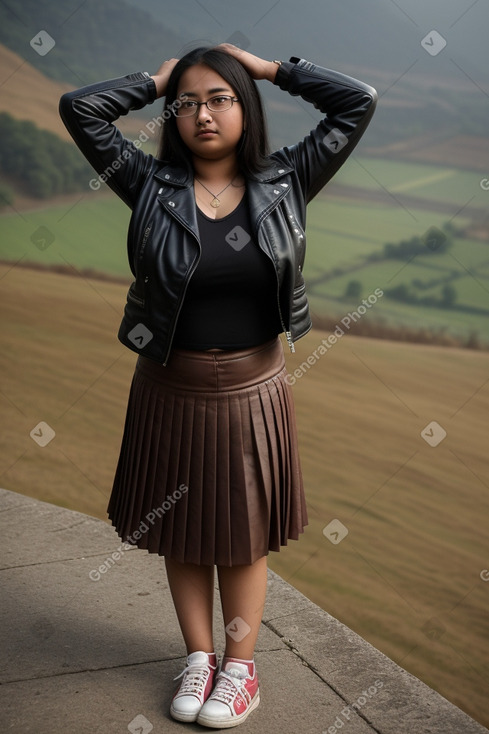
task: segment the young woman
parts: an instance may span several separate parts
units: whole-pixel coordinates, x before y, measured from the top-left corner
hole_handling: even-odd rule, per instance
[[[212,49],[198,48],[179,59],[166,60],[154,76],[141,72],[79,89],[61,97],[60,115],[75,141],[100,176],[132,209],[128,238],[128,258],[134,276],[119,333],[121,342],[139,354],[130,392],[120,456],[109,506],[109,516],[122,539],[165,557],[167,576],[187,651],[187,661],[171,706],[171,716],[181,721],[195,721],[208,727],[227,728],[240,724],[259,703],[258,679],[253,657],[265,601],[268,553],[297,538],[308,522],[298,453],[294,409],[279,335],[283,333],[290,347],[311,328],[302,270],[305,252],[305,206],[348,158],[367,126],[376,104],[376,91],[362,82],[296,57],[287,62],[264,60],[227,43]],[[263,109],[254,80],[266,80],[314,105],[326,116],[303,141],[269,155]],[[120,116],[154,101],[165,96],[165,113],[152,121],[162,127],[161,147],[156,158],[142,152],[140,140],[127,141],[113,124]],[[215,566],[217,570],[226,637],[224,657],[218,666],[212,630]]]

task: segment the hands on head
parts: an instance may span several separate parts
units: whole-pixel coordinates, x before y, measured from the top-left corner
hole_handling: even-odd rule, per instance
[[[262,59],[229,43],[222,43],[215,47],[229,54],[238,60],[254,80],[266,79],[273,82],[278,68],[275,62]],[[158,70],[152,77],[155,82],[157,91],[157,97],[161,97],[165,95],[168,80],[173,69],[180,59],[172,58],[162,63]]]
[[[175,58],[171,58],[171,59],[164,61],[157,71],[152,77],[155,83],[157,92],[157,98],[161,97],[165,95],[168,80],[173,69],[180,59]]]
[[[231,55],[239,61],[248,72],[253,79],[258,80],[265,79],[273,82],[278,68],[277,64],[272,61],[268,61],[241,49],[231,44],[223,43],[217,46],[218,49],[222,50]]]

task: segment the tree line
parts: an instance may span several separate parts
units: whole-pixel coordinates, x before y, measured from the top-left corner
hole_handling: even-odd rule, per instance
[[[397,243],[386,243],[381,252],[373,252],[366,259],[373,262],[391,259],[397,259],[405,261],[413,258],[418,255],[422,256],[446,253],[453,244],[453,237],[457,234],[456,229],[451,222],[445,222],[440,229],[432,227],[422,235],[417,235],[407,240],[402,240]]]
[[[379,262],[387,260],[400,260],[407,263],[419,256],[423,256],[446,253],[453,246],[453,238],[458,233],[452,222],[445,222],[440,230],[434,226],[422,235],[395,243],[386,243],[380,252],[373,252],[366,258],[366,262]],[[409,284],[403,282],[391,288],[385,288],[384,292],[387,297],[400,302],[414,305],[447,309],[456,307],[458,296],[457,290],[449,281],[455,277],[452,273],[446,277],[438,278],[435,282],[423,283],[418,279],[414,280]],[[343,297],[345,300],[352,301],[360,299],[363,291],[363,283],[359,280],[350,280],[346,285]],[[440,293],[422,296],[419,292],[435,285],[441,285]]]
[[[52,132],[40,129],[33,122],[15,119],[6,112],[0,114],[0,170],[3,180],[0,189],[4,202],[11,203],[13,192],[9,184],[23,193],[36,198],[45,199],[61,193],[70,193],[87,189],[88,181],[93,174],[92,169],[73,144],[62,140]]]

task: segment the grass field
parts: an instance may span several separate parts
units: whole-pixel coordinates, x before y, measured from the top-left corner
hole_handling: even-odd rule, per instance
[[[342,198],[334,187],[316,198],[309,206],[307,225],[308,250],[304,272],[314,313],[317,318],[340,318],[359,304],[342,300],[349,280],[360,280],[363,288],[362,297],[366,297],[377,288],[384,290],[417,279],[425,283],[433,280],[438,281],[419,295],[439,297],[444,278],[449,280],[457,289],[457,308],[446,310],[406,304],[384,298],[364,318],[376,323],[405,327],[415,324],[433,334],[446,333],[465,343],[475,333],[481,345],[489,345],[489,299],[489,247],[486,242],[460,238],[449,253],[417,257],[411,262],[396,261],[366,262],[368,254],[381,252],[384,244],[422,235],[431,227],[441,228],[448,218],[446,212],[426,209],[406,209],[381,202]],[[125,243],[130,210],[114,196],[99,193],[77,197],[41,208],[0,215],[1,232],[0,259],[71,267],[78,271],[88,268],[130,279]],[[417,183],[431,177],[432,185],[441,185],[438,168],[418,165],[373,161],[381,168],[374,173],[395,187],[395,182],[404,179]],[[339,173],[349,181],[358,164],[353,160]],[[376,181],[365,174],[367,179],[355,180],[355,185],[371,187]],[[475,201],[478,207],[488,196],[479,188]],[[462,213],[455,220],[458,227],[468,224]],[[339,268],[347,268],[349,272],[331,277],[331,272]],[[467,182],[472,174],[460,172],[461,179]],[[445,189],[445,203],[450,200],[451,192]],[[470,309],[483,310],[479,314]]]
[[[297,354],[287,356],[288,372],[303,374],[293,385],[310,522],[303,537],[278,554],[270,554],[270,567],[325,609],[485,725],[489,725],[489,619],[487,613],[488,584],[479,576],[488,566],[489,477],[487,459],[487,418],[489,406],[489,353],[396,343],[345,335],[311,366],[306,360],[326,334],[313,331],[297,344]],[[0,458],[1,486],[103,519],[118,454],[129,386],[136,357],[115,339],[127,290],[123,285],[5,266],[0,268],[2,279],[2,406],[4,440]],[[44,449],[38,446],[28,434],[41,420],[49,424],[57,435]],[[434,420],[448,433],[436,447],[429,445],[420,433]],[[336,518],[349,532],[336,546],[322,532]]]
[[[339,199],[330,195],[322,195],[315,200],[308,206],[307,231],[307,266],[309,271],[324,269],[328,270],[337,265],[347,264],[372,252],[381,251],[385,242],[394,242],[424,233],[432,226],[441,227],[447,218],[445,214],[421,210],[414,210],[415,219],[406,213],[380,203],[365,202],[348,199]]]
[[[473,205],[487,206],[487,192],[480,188],[481,172],[460,169],[455,167],[427,165],[353,155],[348,166],[342,168],[335,180],[346,186],[356,186],[373,191],[378,190],[379,185],[401,199],[403,194],[415,195],[433,202],[451,203],[458,208],[474,196]]]
[[[130,209],[114,196],[80,195],[68,202],[22,212],[3,214],[0,218],[2,237],[0,247],[0,258],[15,262],[21,258],[27,261],[44,265],[70,265],[77,269],[90,268],[113,275],[130,277],[126,251],[126,236],[130,213]],[[41,243],[42,237],[35,235],[42,230],[47,232],[51,242],[46,246]]]

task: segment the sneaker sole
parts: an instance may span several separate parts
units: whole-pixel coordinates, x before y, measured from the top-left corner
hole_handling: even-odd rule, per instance
[[[170,708],[170,713],[173,718],[178,721],[187,723],[194,722],[198,719],[199,711],[194,714],[179,712],[174,709],[172,704]]]
[[[244,721],[260,703],[260,699],[259,692],[257,692],[254,698],[251,702],[247,710],[240,715],[231,718],[219,720],[208,718],[204,715],[199,714],[197,718],[197,723],[203,726],[210,728],[220,729],[231,728],[238,725]]]

